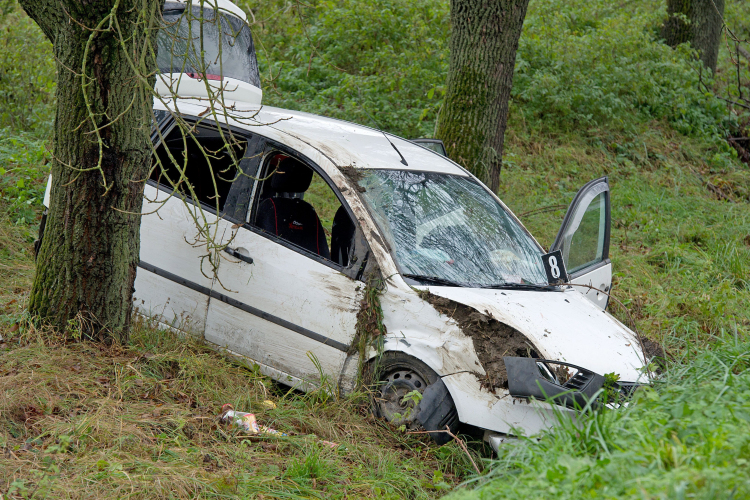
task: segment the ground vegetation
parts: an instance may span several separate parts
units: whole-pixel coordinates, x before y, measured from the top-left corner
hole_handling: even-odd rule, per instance
[[[667,9],[642,0],[615,5],[602,0],[546,2],[531,1],[519,44],[506,138],[500,196],[546,248],[552,243],[567,205],[584,182],[606,174],[612,187],[613,219],[611,253],[615,274],[613,294],[627,307],[643,337],[663,346],[667,352],[663,378],[626,409],[606,410],[584,417],[581,428],[563,427],[538,439],[522,439],[495,460],[478,443],[480,478],[456,443],[438,447],[369,419],[358,401],[304,396],[280,390],[250,368],[238,367],[193,342],[139,325],[129,342],[109,348],[40,338],[25,324],[34,267],[32,252],[51,151],[48,136],[54,87],[53,60],[51,46],[14,5],[2,18],[0,68],[13,68],[15,77],[0,78],[0,95],[9,95],[20,80],[41,90],[21,94],[16,109],[30,109],[28,125],[0,113],[0,379],[0,492],[13,499],[43,495],[94,499],[103,492],[146,497],[155,487],[174,498],[199,496],[332,497],[356,496],[428,498],[446,494],[475,498],[553,496],[561,498],[748,497],[748,342],[750,323],[750,169],[726,139],[747,124],[747,110],[721,98],[738,102],[750,79],[747,64],[733,65],[736,53],[721,45],[715,75],[703,73],[690,46],[667,47],[660,34]],[[431,136],[444,94],[448,57],[449,7],[446,1],[342,2],[240,2],[253,17],[266,102],[377,126],[406,137]],[[294,435],[282,441],[243,439],[214,423],[223,403],[257,412],[261,422]],[[739,40],[750,36],[747,1],[725,6],[725,17]],[[23,46],[13,41],[22,28],[35,43]],[[311,434],[347,448],[322,448]],[[628,325],[628,315],[613,302],[610,310]],[[275,401],[277,410],[261,406],[266,398]]]

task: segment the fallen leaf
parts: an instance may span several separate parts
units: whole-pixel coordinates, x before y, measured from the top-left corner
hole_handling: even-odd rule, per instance
[[[9,330],[11,333],[16,331],[20,328],[20,324],[16,322]]]

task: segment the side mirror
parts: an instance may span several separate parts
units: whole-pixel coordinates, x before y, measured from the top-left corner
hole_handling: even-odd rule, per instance
[[[437,139],[427,139],[422,138],[418,139],[412,139],[411,142],[415,143],[421,146],[436,152],[444,157],[448,157],[444,144],[441,140]]]

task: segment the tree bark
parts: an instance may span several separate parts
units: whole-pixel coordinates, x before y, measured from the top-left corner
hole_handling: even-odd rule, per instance
[[[667,0],[667,10],[668,16],[662,28],[662,35],[668,45],[674,47],[680,44],[690,42],[699,53],[700,58],[705,67],[713,73],[716,69],[723,25],[724,0]]]
[[[445,101],[439,115],[436,134],[445,144],[449,156],[483,180],[494,191],[498,191],[506,124],[517,49],[529,0],[451,0],[451,16],[452,28],[450,44],[450,62]]]
[[[101,340],[127,337],[132,307],[133,285],[139,260],[140,209],[151,149],[150,128],[155,61],[149,40],[154,39],[163,0],[20,0],[20,4],[52,42],[57,63],[57,107],[54,129],[52,171],[53,184],[45,234],[37,259],[37,269],[29,304],[30,314],[63,331],[71,328],[86,337]]]

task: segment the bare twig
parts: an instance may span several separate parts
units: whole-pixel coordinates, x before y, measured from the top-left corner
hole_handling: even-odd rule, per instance
[[[406,434],[423,434],[442,433],[446,433],[454,439],[466,454],[472,464],[478,475],[481,475],[481,472],[471,455],[464,441],[450,431],[449,425],[446,425],[446,430],[424,431],[411,431]]]

